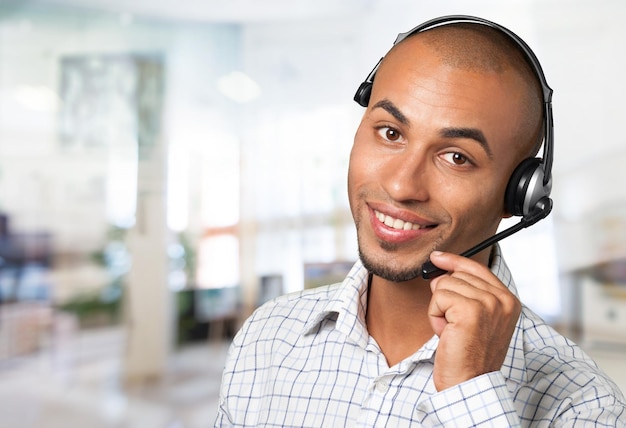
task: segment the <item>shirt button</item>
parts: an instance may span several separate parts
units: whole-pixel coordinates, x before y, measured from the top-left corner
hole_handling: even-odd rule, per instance
[[[389,388],[389,384],[385,381],[381,380],[376,382],[376,388],[379,392],[383,393],[387,392]]]

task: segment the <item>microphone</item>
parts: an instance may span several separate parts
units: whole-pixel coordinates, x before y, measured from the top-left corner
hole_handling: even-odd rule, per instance
[[[552,209],[553,201],[548,197],[544,195],[537,203],[533,211],[529,214],[521,219],[521,221],[513,226],[502,231],[471,248],[459,255],[465,257],[470,257],[480,252],[499,241],[525,228],[534,224],[548,216]],[[430,261],[422,265],[422,275],[423,279],[433,279],[448,272],[437,267]]]

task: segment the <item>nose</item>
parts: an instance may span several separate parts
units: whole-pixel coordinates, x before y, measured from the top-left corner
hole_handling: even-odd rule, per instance
[[[431,178],[429,175],[430,166],[427,154],[422,150],[415,148],[414,150],[393,154],[388,161],[382,179],[382,186],[390,197],[397,202],[423,202],[429,199]]]

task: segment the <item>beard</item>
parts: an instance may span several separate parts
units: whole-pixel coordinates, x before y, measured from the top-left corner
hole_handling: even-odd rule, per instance
[[[358,248],[360,260],[369,273],[389,281],[396,282],[403,282],[412,280],[422,276],[422,264],[428,260],[426,260],[406,268],[394,267],[389,263],[384,260],[376,260],[370,257],[363,251],[363,247],[359,244]],[[393,250],[394,246],[382,242],[381,247],[388,251]]]

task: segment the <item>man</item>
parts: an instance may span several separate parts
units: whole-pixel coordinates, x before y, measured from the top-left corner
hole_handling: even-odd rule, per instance
[[[519,46],[501,29],[471,21],[446,23],[419,31],[396,43],[377,68],[365,112],[355,137],[348,174],[349,201],[357,230],[360,258],[343,283],[281,297],[257,310],[234,339],[225,370],[216,426],[368,427],[381,426],[625,426],[626,413],[623,394],[577,346],[555,332],[518,300],[515,288],[497,244],[469,258],[457,255],[495,234],[501,219],[512,214],[504,203],[508,180],[522,161],[538,153],[546,125],[541,82]],[[447,273],[429,281],[420,277],[422,265],[429,260]]]

